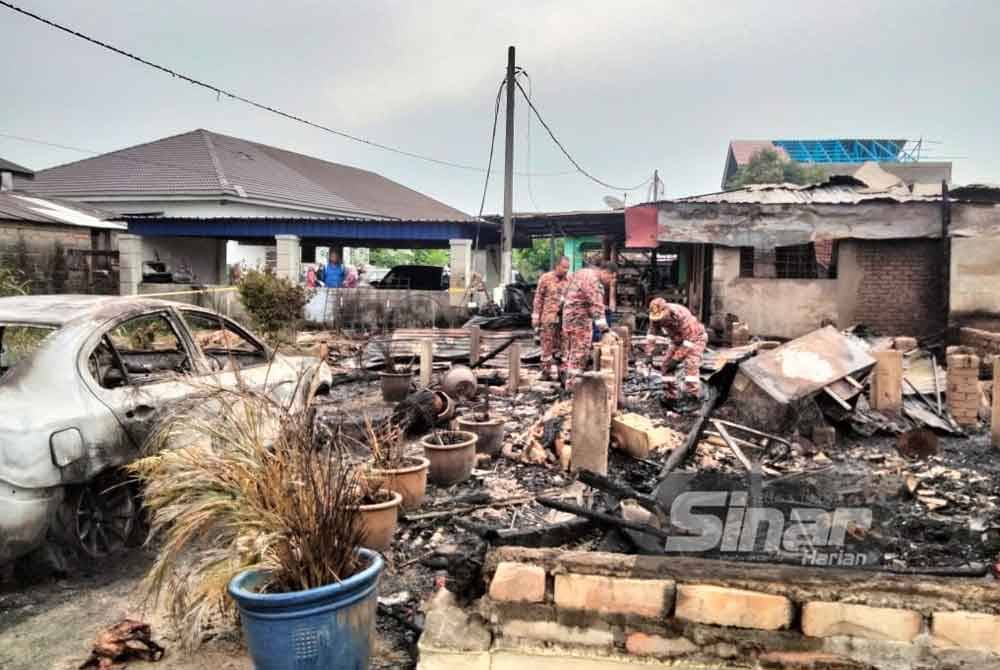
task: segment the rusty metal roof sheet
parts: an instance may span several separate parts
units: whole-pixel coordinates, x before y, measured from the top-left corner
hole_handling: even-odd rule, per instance
[[[865,371],[875,365],[875,360],[869,355],[867,346],[860,339],[846,336],[830,325],[789,342],[775,349],[758,355],[740,365],[740,369],[750,380],[778,402],[789,403],[809,396],[820,391],[826,386],[849,375]]]
[[[20,191],[1,191],[0,196],[0,220],[10,220],[22,222],[57,224],[99,229],[126,230],[127,224],[108,220],[116,215],[73,202],[58,199],[38,197],[32,193]]]

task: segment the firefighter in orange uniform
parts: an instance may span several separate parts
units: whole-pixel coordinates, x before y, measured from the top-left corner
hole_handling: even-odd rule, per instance
[[[609,329],[606,317],[604,296],[605,288],[611,285],[615,279],[616,266],[597,259],[591,266],[570,274],[563,303],[563,325],[562,332],[567,381],[570,382],[584,371],[588,360],[591,356],[595,325],[602,334]]]
[[[532,315],[532,326],[538,333],[541,345],[542,379],[559,379],[559,368],[555,360],[555,354],[561,351],[561,313],[564,294],[568,281],[569,258],[561,256],[553,270],[545,273],[539,279],[535,292]]]
[[[676,401],[676,406],[680,411],[688,410],[700,403],[701,395],[701,384],[699,374],[703,355],[707,345],[707,335],[704,325],[683,305],[668,302],[661,298],[656,298],[649,305],[649,328],[647,334],[646,351],[651,357],[660,338],[666,338],[667,346],[661,371],[665,375],[679,368],[683,374],[682,383],[667,384],[665,388],[665,398]]]

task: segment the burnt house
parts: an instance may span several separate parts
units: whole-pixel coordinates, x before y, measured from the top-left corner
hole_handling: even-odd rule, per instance
[[[15,176],[20,184],[30,185],[33,171],[0,158],[0,263],[16,273],[27,289],[34,293],[117,293],[117,264],[116,235],[128,229],[124,223],[110,220],[113,214],[71,201],[37,195],[29,189],[14,189]]]

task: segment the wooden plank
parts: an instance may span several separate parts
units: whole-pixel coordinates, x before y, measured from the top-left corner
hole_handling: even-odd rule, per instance
[[[828,386],[823,388],[823,392],[837,403],[844,409],[847,411],[851,411],[852,409],[849,403],[848,403],[842,398],[838,395]]]
[[[468,332],[470,343],[470,365],[474,365],[479,362],[480,352],[481,331],[479,326],[471,326],[466,329]]]
[[[902,384],[903,374],[902,353],[896,350],[871,352],[877,362],[871,377],[870,403],[872,408],[878,411],[898,411],[902,406]]]
[[[573,392],[572,409],[572,443],[571,466],[573,470],[585,468],[603,475],[607,475],[608,459],[608,447],[610,435],[611,413],[608,401],[607,383],[600,373],[585,373],[579,380]]]
[[[421,387],[430,387],[433,369],[433,362],[434,342],[430,339],[424,339],[419,342],[419,383]]]
[[[521,352],[520,342],[514,341],[508,349],[508,392],[512,396],[518,392],[520,381],[520,374]]]

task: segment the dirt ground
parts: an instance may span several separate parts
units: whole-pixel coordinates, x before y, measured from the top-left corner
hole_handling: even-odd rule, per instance
[[[159,613],[145,612],[135,592],[137,584],[153,559],[153,553],[139,548],[109,559],[100,568],[75,571],[72,575],[61,579],[47,578],[28,585],[9,578],[0,584],[0,668],[7,670],[69,670],[77,668],[88,656],[92,642],[99,631],[126,618],[138,619],[152,623],[154,639],[167,648],[161,663],[129,663],[130,668],[170,668],[176,670],[251,670],[252,663],[237,641],[212,640],[195,654],[182,653]]]
[[[132,669],[209,670],[251,670],[253,665],[236,633],[211,640],[194,652],[185,652],[179,646],[162,614],[144,607],[135,589],[154,559],[153,552],[141,549],[132,549],[109,560],[98,569],[77,570],[65,578],[44,578],[29,584],[19,583],[10,576],[0,582],[0,667],[4,670],[76,670],[89,654],[91,645],[98,632],[127,618],[150,622],[154,640],[167,648],[165,655],[159,663],[131,662],[127,666]],[[373,650],[372,669],[413,668],[412,646],[416,638],[392,617],[380,614],[377,621],[377,634]],[[397,590],[397,577],[386,573],[383,580],[383,590]],[[433,578],[423,572],[420,586],[433,587]],[[411,581],[420,573],[411,574]]]

